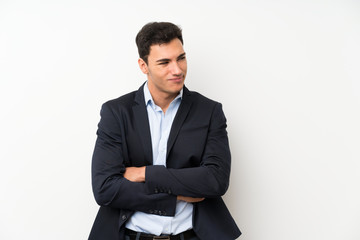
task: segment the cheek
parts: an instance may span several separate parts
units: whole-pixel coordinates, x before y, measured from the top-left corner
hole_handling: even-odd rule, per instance
[[[187,62],[185,61],[179,64],[179,65],[181,69],[182,69],[185,73],[187,69]]]
[[[169,73],[168,72],[168,71],[164,69],[165,70],[163,70],[157,73],[159,74],[157,75],[159,79],[159,81],[165,81],[167,78]]]
[[[164,76],[166,76],[166,72],[165,74],[166,70],[165,72],[164,69],[155,69],[155,70],[151,72],[151,74],[154,80],[161,81]]]

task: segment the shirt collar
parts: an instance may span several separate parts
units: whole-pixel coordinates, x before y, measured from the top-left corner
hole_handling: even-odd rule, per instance
[[[155,105],[155,104],[149,90],[148,86],[148,82],[146,82],[144,86],[144,96],[146,107],[149,103],[152,104],[154,107]],[[183,94],[183,89],[181,89],[181,90],[174,100],[171,102],[177,101],[175,100],[180,99],[181,101]]]

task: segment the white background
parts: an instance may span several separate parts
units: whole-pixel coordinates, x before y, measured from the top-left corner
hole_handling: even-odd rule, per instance
[[[146,1],[14,0],[0,0],[0,217],[0,239],[31,239],[72,240],[87,239],[98,208],[92,196],[90,167],[101,103],[138,88],[146,79],[137,66],[137,52],[134,37],[144,24],[151,21],[170,21],[182,26],[188,60],[187,87],[223,103],[228,122],[228,129],[233,158],[231,184],[224,199],[243,233],[241,240],[360,240],[360,2],[355,0],[253,1]]]

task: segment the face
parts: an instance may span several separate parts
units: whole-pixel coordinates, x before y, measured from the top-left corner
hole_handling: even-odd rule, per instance
[[[139,61],[139,65],[143,73],[147,74],[148,80],[148,86],[154,100],[161,98],[166,99],[171,98],[175,98],[183,87],[186,75],[187,69],[187,63],[185,53],[182,44],[180,40],[176,38],[169,42],[164,44],[158,45],[152,45],[150,48],[150,52],[148,58],[148,65],[140,57]]]

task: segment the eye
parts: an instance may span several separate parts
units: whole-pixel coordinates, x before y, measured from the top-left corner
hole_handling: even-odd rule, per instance
[[[165,62],[160,62],[159,65],[165,65],[169,63],[168,61],[163,61]]]
[[[187,58],[184,56],[182,56],[178,58],[178,61],[185,60]]]

